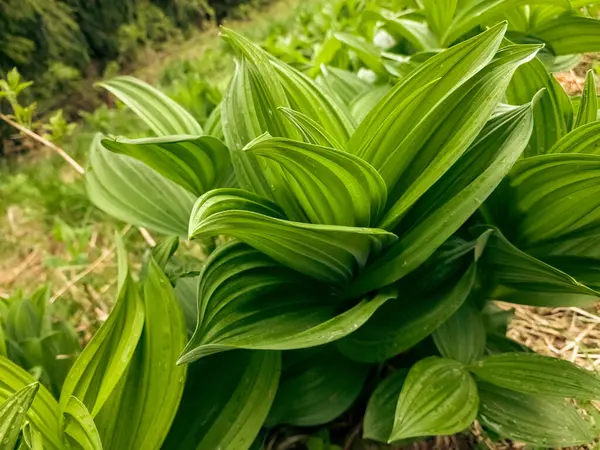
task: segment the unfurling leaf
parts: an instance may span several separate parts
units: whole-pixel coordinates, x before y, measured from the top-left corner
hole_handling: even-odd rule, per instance
[[[584,125],[598,121],[598,99],[595,79],[594,70],[589,70],[586,77],[584,89],[581,97],[581,101],[574,125],[574,129]],[[598,21],[598,25],[600,26],[600,21]]]
[[[477,386],[471,375],[461,363],[443,358],[430,357],[416,363],[410,370],[404,382],[395,413],[395,418],[392,432],[389,438],[389,442],[406,438],[433,435],[451,435],[462,431],[469,427],[476,417],[479,400]]]

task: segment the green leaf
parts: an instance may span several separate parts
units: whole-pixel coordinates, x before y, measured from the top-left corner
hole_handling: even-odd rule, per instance
[[[90,199],[98,208],[119,219],[137,226],[143,226],[170,235],[185,236],[190,213],[196,196],[169,180],[142,163],[127,156],[115,154],[102,147],[100,134],[94,140],[91,148],[90,167],[85,176],[87,192]]]
[[[227,147],[219,140],[209,136],[198,137],[186,136],[170,136],[155,138],[130,140],[125,138],[105,139],[101,141],[103,146],[114,153],[123,154],[138,160],[170,180],[197,196],[201,195],[209,190],[218,186],[228,177],[228,170],[230,166],[230,156]]]
[[[597,121],[598,117],[598,99],[595,78],[594,71],[590,69],[587,73],[585,83],[577,116],[574,124],[574,128],[577,128],[583,125]],[[600,20],[599,22],[598,21],[600,27]]]
[[[2,356],[7,357],[8,355],[7,351],[7,347],[4,329],[1,321],[0,323],[0,356]]]
[[[339,143],[346,144],[356,126],[354,121],[347,108],[333,96],[323,89],[314,81],[302,73],[269,55],[271,64],[276,70],[292,109],[302,113],[319,123]]]
[[[350,48],[367,67],[378,75],[385,77],[387,76],[387,71],[382,62],[380,49],[376,46],[360,36],[348,33],[340,32],[335,32],[334,35],[338,40]]]
[[[512,75],[519,65],[533,58],[539,47],[535,46],[509,46],[499,51],[493,61],[467,83],[459,88],[429,114],[424,122],[427,128],[421,129],[424,124],[420,124],[407,139],[410,150],[404,145],[398,151],[409,151],[416,152],[411,156],[404,156],[402,176],[389,192],[390,206],[379,227],[386,229],[393,229],[412,205],[458,161],[476,139],[491,114],[504,94]],[[387,170],[382,169],[382,175],[385,179]]]
[[[393,187],[402,176],[403,169],[420,148],[413,144],[414,139],[406,140],[414,129],[421,132],[423,138],[431,134],[432,123],[422,119],[436,105],[486,66],[499,46],[505,30],[505,26],[498,26],[472,39],[434,56],[424,63],[402,82],[396,85],[371,111],[360,124],[349,142],[349,151],[355,154],[373,165],[382,175],[389,187]]]
[[[201,450],[228,449],[245,450],[249,449],[262,426],[272,404],[278,385],[281,369],[281,357],[279,352],[243,352],[237,351],[212,355],[190,366],[187,383],[177,415],[163,448],[174,448],[182,450]]]
[[[458,10],[452,23],[452,26],[447,29],[442,39],[442,43],[444,47],[448,46],[463,35],[479,25],[484,24],[500,16],[506,11],[525,5],[537,4],[558,6],[565,10],[570,10],[571,6],[568,0],[481,0],[483,1],[468,2],[460,8]]]
[[[556,55],[566,55],[596,52],[600,51],[600,21],[593,18],[574,15],[561,15],[550,21],[545,22],[539,27],[531,31],[534,36],[546,43],[549,49]]]
[[[190,239],[225,235],[237,238],[288,267],[319,280],[338,285],[348,282],[366,263],[368,258],[375,255],[396,239],[395,235],[379,229],[309,224],[289,221],[268,216],[263,213],[273,208],[268,202],[256,203],[254,210],[246,210],[248,202],[241,196],[235,199],[231,190],[214,190],[199,198],[194,208],[190,222],[189,233]]]
[[[572,237],[582,237],[600,232],[600,197],[596,194],[599,190],[600,172],[600,156],[589,154],[549,154],[524,159],[516,164],[504,182],[502,189],[498,191],[495,212],[503,224],[502,228],[510,231],[510,239],[520,248],[530,250]]]
[[[362,122],[367,115],[376,105],[389,91],[392,88],[387,84],[382,84],[371,89],[354,99],[350,106],[353,117],[359,122]]]
[[[363,428],[364,427],[363,438],[375,440],[381,442],[387,443],[391,435],[394,423],[394,417],[396,408],[400,394],[408,373],[408,369],[399,369],[380,382],[369,399],[366,409]]]
[[[31,426],[30,422],[26,422],[22,430],[22,439],[18,450],[44,450],[44,441],[41,433],[40,433]]]
[[[320,347],[315,349],[301,350],[283,353],[283,371],[275,399],[266,422],[266,426],[270,427],[280,424],[299,426],[313,426],[322,425],[332,421],[348,410],[358,397],[363,387],[370,369],[370,365],[360,364],[346,359],[331,347]]]
[[[32,404],[40,385],[39,383],[32,383],[9,397],[0,405],[0,448],[8,450],[12,450],[16,445],[23,426],[27,417],[27,413]]]
[[[366,299],[352,307],[341,308],[330,296],[327,288],[279,264],[272,259],[242,243],[234,242],[217,249],[206,262],[201,278],[199,290],[198,323],[195,333],[183,353],[180,362],[188,362],[217,352],[234,349],[288,350],[322,345],[344,337],[365,323],[382,304],[395,297],[394,292],[383,292],[371,299]]]
[[[544,94],[534,108],[534,129],[533,134],[525,152],[526,157],[545,153],[571,129],[573,121],[573,109],[568,96],[560,84],[547,70],[541,60],[536,58],[517,69],[506,92],[507,101],[514,105],[519,105],[530,101],[540,89],[546,89]]]
[[[205,134],[216,138],[220,140],[224,140],[224,133],[221,120],[222,114],[222,103],[219,103],[213,110],[209,116],[205,124]]]
[[[532,353],[505,353],[486,357],[470,365],[469,369],[479,378],[485,381],[510,390],[527,394],[538,395],[549,397],[568,398],[583,400],[592,400],[600,398],[600,378],[594,374],[567,361]]]
[[[479,420],[484,427],[504,437],[537,446],[556,448],[575,446],[589,443],[596,437],[597,432],[593,424],[579,411],[575,405],[563,399],[550,398],[524,394],[505,389],[486,383],[478,383],[480,402]]]
[[[433,339],[438,349],[443,357],[455,360],[465,364],[471,363],[483,356],[486,344],[486,332],[482,316],[479,310],[469,302],[465,302],[454,315],[437,329],[433,334]]]
[[[43,386],[39,386],[38,390],[27,414],[27,420],[32,424],[33,428],[41,433],[44,439],[45,448],[53,450],[59,450],[63,448],[62,442],[60,436],[59,413],[59,405],[49,392]],[[15,393],[37,382],[32,375],[4,357],[0,356],[0,404],[4,403]]]
[[[437,36],[442,37],[446,31],[450,28],[455,14],[460,3],[458,0],[419,0],[419,3],[425,14],[427,22],[432,30]]]
[[[372,85],[358,77],[355,73],[334,67],[323,66],[321,67],[322,75],[322,83],[343,103],[349,106],[357,96],[371,90]]]
[[[258,157],[274,162],[280,166],[289,182],[291,192],[310,223],[318,224],[368,227],[375,222],[382,212],[386,202],[386,188],[385,183],[377,171],[363,160],[353,155],[334,149],[282,138],[275,138],[265,135],[250,143],[244,150]],[[285,211],[287,205],[281,205]]]
[[[417,202],[400,223],[401,237],[385,254],[366,269],[349,291],[355,293],[367,292],[380,286],[386,285],[402,278],[414,270],[430,257],[439,246],[458,230],[496,188],[520,156],[531,134],[533,124],[532,117],[532,109],[538,97],[536,97],[531,104],[512,109],[495,117],[488,123],[475,142],[451,169]]]
[[[550,149],[548,153],[578,153],[595,154],[600,155],[600,122],[595,122],[582,125],[564,136]]]
[[[339,150],[344,150],[344,147],[319,124],[309,117],[304,114],[289,108],[282,107],[278,109],[300,132],[304,141],[310,143],[327,147],[335,148]]]
[[[409,9],[398,13],[394,13],[386,10],[381,9],[377,11],[368,10],[364,12],[365,20],[372,19],[383,24],[385,29],[398,40],[406,39],[417,51],[427,51],[441,48],[438,36],[433,33],[429,25]]]
[[[470,294],[475,282],[476,268],[473,263],[464,268],[464,261],[456,258],[454,247],[439,257],[434,259],[420,271],[407,279],[405,283],[398,286],[400,295],[398,299],[389,302],[377,311],[365,325],[338,343],[341,351],[353,360],[364,362],[382,362],[409,349],[424,339],[450,318],[460,307]],[[434,276],[436,270],[440,271],[444,279],[440,282]],[[432,286],[427,289],[414,289],[414,286]],[[451,274],[446,280],[446,272]]]
[[[159,448],[166,437],[175,415],[184,387],[187,366],[179,367],[174,364],[185,344],[187,333],[180,307],[169,281],[152,257],[149,262],[148,275],[141,285],[145,314],[143,332],[125,376],[107,404],[96,419],[104,445],[108,448],[122,449],[141,448]]]
[[[471,425],[477,414],[479,400],[477,386],[467,370],[458,362],[446,359],[434,357],[429,357],[418,362],[410,370],[403,385],[396,409],[393,429],[388,442],[413,437],[435,435],[450,435],[463,431]]]
[[[568,274],[520,250],[509,242],[500,232],[495,231],[490,237],[484,253],[483,260],[486,270],[491,276],[491,282],[494,288],[490,294],[490,298],[508,302],[528,305],[557,307],[562,306],[585,306],[597,301],[600,293],[586,286]]]
[[[96,83],[113,94],[145,122],[158,136],[179,135],[185,134],[194,135],[203,135],[203,129],[187,111],[164,94],[143,81],[130,76],[120,76],[109,80]]]
[[[80,400],[95,418],[98,414],[113,392],[126,372],[132,359],[144,325],[144,306],[134,283],[125,268],[121,268],[126,272],[124,283],[119,292],[118,297],[112,312],[88,344],[72,367],[66,379],[61,393],[60,402],[61,407],[64,411],[72,395]],[[125,253],[121,241],[117,240],[119,253]]]
[[[180,239],[177,236],[173,237],[166,238],[158,242],[156,246],[152,248],[151,253],[152,257],[161,269],[164,270],[170,260],[176,252],[179,247],[180,243]]]
[[[65,439],[68,443],[69,448],[87,450],[102,450],[103,446],[94,421],[86,407],[76,397],[70,397],[63,412],[63,427],[65,435]]]

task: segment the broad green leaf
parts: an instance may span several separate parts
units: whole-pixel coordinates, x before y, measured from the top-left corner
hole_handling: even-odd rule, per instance
[[[595,52],[600,51],[600,20],[588,17],[584,17],[576,15],[561,15],[550,21],[546,22],[541,26],[531,31],[535,37],[542,40],[555,55],[568,55]]]
[[[182,309],[186,324],[188,334],[190,337],[195,329],[198,316],[197,304],[199,280],[199,276],[179,278],[175,287],[175,293]]]
[[[473,262],[466,270],[462,268],[464,262],[455,258],[454,249],[450,249],[448,258],[445,253],[423,269],[422,274],[417,273],[407,279],[405,285],[399,284],[399,297],[380,308],[365,325],[338,343],[341,351],[353,360],[364,362],[382,362],[411,348],[431,334],[457,311],[470,294],[475,282],[476,268]],[[435,279],[434,268],[445,276],[447,272],[453,275],[441,282]],[[427,289],[414,289],[414,286],[432,286]]]
[[[188,362],[221,351],[237,349],[288,350],[322,345],[339,339],[354,331],[367,321],[385,302],[395,297],[394,292],[383,292],[373,298],[368,298],[352,307],[340,308],[326,287],[279,264],[274,260],[242,243],[234,242],[218,248],[206,262],[201,278],[199,290],[198,323],[195,333],[183,353],[180,362]]]
[[[32,383],[9,397],[0,405],[0,448],[8,450],[12,450],[16,445],[23,426],[27,417],[27,413],[32,404],[40,385],[39,383]]]
[[[402,278],[418,267],[472,215],[500,183],[520,156],[531,134],[533,124],[532,109],[538,97],[531,103],[496,116],[488,123],[475,142],[459,160],[415,205],[399,225],[403,232],[399,240],[378,260],[366,269],[349,291],[356,293],[367,292],[380,286],[389,284]]]
[[[387,71],[381,59],[381,52],[379,48],[361,36],[343,32],[335,32],[334,35],[338,40],[350,48],[368,68],[377,74],[383,77],[387,77]]]
[[[90,167],[85,176],[87,192],[90,199],[98,208],[119,219],[137,226],[143,226],[165,234],[185,236],[190,213],[196,196],[169,180],[142,163],[127,156],[115,154],[102,147],[100,134],[94,140],[91,148]]]
[[[485,381],[510,390],[527,394],[563,398],[573,398],[581,400],[592,400],[600,398],[600,377],[568,361],[531,353],[505,353],[486,357],[470,365],[469,369],[479,378]]]
[[[386,202],[386,188],[385,183],[377,171],[363,160],[351,154],[334,149],[282,138],[275,138],[265,135],[251,143],[244,149],[257,157],[272,161],[281,167],[290,185],[291,192],[310,223],[318,224],[368,227],[374,223],[382,212]],[[285,205],[280,205],[286,211]]]
[[[3,326],[1,322],[0,323],[0,356],[2,356],[7,357],[8,353],[7,352],[7,346],[5,334]]]
[[[175,365],[176,361],[185,344],[187,333],[180,307],[169,281],[152,257],[148,264],[148,274],[141,286],[145,314],[143,331],[126,373],[106,405],[95,419],[105,447],[113,449],[159,448],[166,437],[177,410],[184,387],[187,367]]]
[[[95,450],[102,450],[103,446],[94,421],[86,407],[76,397],[71,397],[67,403],[63,413],[63,428],[66,441],[70,449]]]
[[[364,420],[363,430],[363,437],[381,442],[388,442],[394,425],[394,416],[399,397],[404,383],[408,373],[408,369],[399,369],[394,372],[377,385],[367,404]]]
[[[130,140],[123,138],[101,140],[103,146],[112,152],[125,155],[137,159],[163,176],[197,196],[201,195],[211,189],[220,185],[222,181],[228,177],[228,170],[230,166],[230,158],[229,151],[222,142],[215,138],[208,136],[199,137],[187,136],[171,136],[155,138]]]
[[[144,326],[144,306],[134,282],[126,271],[125,281],[119,292],[118,297],[112,312],[88,344],[72,367],[66,379],[61,394],[60,401],[61,409],[65,409],[71,397],[75,397],[83,403],[93,417],[97,416],[125,374],[133,356]],[[118,238],[117,245],[119,255],[125,253],[122,242]]]
[[[534,108],[534,131],[525,153],[526,157],[545,153],[571,129],[573,121],[573,109],[568,96],[560,84],[547,70],[541,60],[536,58],[517,69],[506,91],[506,97],[508,102],[514,105],[519,105],[530,101],[540,89],[545,89],[545,93]]]
[[[157,245],[152,248],[151,253],[152,257],[158,266],[164,271],[169,261],[173,256],[179,248],[180,242],[179,237],[175,236],[173,237],[166,238],[157,243]]]
[[[41,433],[44,439],[45,448],[53,450],[59,450],[63,448],[62,442],[60,436],[59,413],[59,405],[49,392],[43,386],[39,386],[36,394],[27,413],[27,419],[31,424],[33,428]],[[37,382],[32,375],[4,357],[0,356],[0,404],[4,403],[14,394]]]
[[[267,419],[266,425],[270,427],[280,424],[299,426],[313,426],[322,425],[332,421],[344,413],[355,401],[359,395],[365,382],[371,366],[354,362],[345,358],[331,347],[320,347],[315,349],[301,350],[284,353],[282,375],[274,402]]]
[[[568,274],[520,250],[509,242],[500,232],[495,231],[490,237],[484,253],[483,262],[487,271],[491,276],[491,281],[494,287],[489,298],[508,302],[528,305],[557,307],[562,306],[584,306],[596,302],[600,296],[600,293],[583,284]]]
[[[568,0],[483,0],[469,2],[459,7],[451,26],[446,31],[442,39],[441,39],[443,46],[448,46],[466,33],[481,24],[484,24],[502,15],[505,11],[525,5],[539,4],[557,6],[565,10],[570,10],[571,6]]]
[[[346,283],[365,265],[369,257],[377,255],[385,247],[396,240],[396,236],[383,230],[378,229],[299,223],[272,217],[256,211],[273,209],[270,204],[264,203],[252,210],[237,209],[240,205],[247,209],[247,202],[244,197],[238,197],[240,201],[232,199],[231,190],[216,190],[208,193],[198,199],[190,220],[189,239],[226,235],[237,238],[281,263],[299,272],[320,280],[339,285]]]
[[[443,357],[455,360],[465,364],[470,363],[482,357],[486,346],[486,332],[482,316],[479,310],[470,302],[465,302],[452,317],[433,332],[433,339],[438,349]]]
[[[466,152],[471,144],[475,141],[502,97],[513,74],[517,67],[533,58],[539,47],[535,46],[509,46],[499,51],[493,61],[466,84],[462,86],[425,117],[428,117],[411,132],[404,143],[397,151],[406,152],[414,146],[413,155],[404,157],[402,175],[389,192],[389,200],[390,206],[379,227],[386,229],[393,229],[412,205],[446,173],[452,169],[452,165]],[[382,167],[381,172],[385,180],[389,171]],[[388,163],[395,164],[388,158]],[[524,128],[523,133],[529,132]]]
[[[596,122],[592,123],[588,123],[577,128],[567,134],[561,139],[550,149],[548,153],[583,153],[600,155],[600,122]]]
[[[371,111],[360,124],[349,142],[349,151],[370,163],[382,174],[388,186],[393,187],[402,176],[403,170],[420,148],[416,145],[408,146],[407,137],[416,131],[421,130],[421,139],[431,134],[432,123],[425,123],[424,117],[438,104],[488,64],[499,46],[505,30],[505,26],[498,26],[472,39],[434,56],[417,68],[412,74],[392,89]]]
[[[589,443],[596,437],[597,433],[595,426],[579,411],[575,405],[563,399],[551,398],[520,393],[485,383],[478,383],[480,402],[478,419],[484,427],[504,437],[536,446],[556,448],[575,446]]]
[[[541,246],[573,237],[582,237],[600,232],[600,198],[597,194],[600,190],[600,156],[589,154],[560,154],[556,153],[527,158],[517,163],[506,178],[495,199],[494,212],[497,216],[502,230],[506,229],[512,242],[520,248],[532,250]]]
[[[271,407],[278,385],[281,369],[281,357],[279,352],[245,352],[237,351],[212,355],[190,366],[186,386],[178,412],[163,448],[167,449],[174,448],[182,450],[203,450],[226,449],[245,450],[249,449],[263,424]]]
[[[291,109],[282,107],[279,110],[300,132],[304,141],[310,143],[327,147],[335,148],[339,150],[344,150],[344,147],[319,124],[309,117],[302,113]]]
[[[450,435],[463,431],[471,425],[477,414],[479,400],[477,386],[468,371],[458,362],[452,360],[435,357],[429,357],[418,362],[410,370],[404,382],[395,413],[395,418],[392,432],[388,442],[413,437],[435,435]]]
[[[581,101],[574,125],[574,129],[592,122],[596,122],[598,118],[598,99],[595,79],[594,70],[589,70],[586,77],[584,89],[582,94]],[[600,20],[598,24],[600,27]]]
[[[107,90],[113,94],[145,122],[158,136],[179,135],[185,134],[194,135],[204,135],[202,128],[198,123],[186,110],[157,89],[138,79],[130,76],[120,76],[115,78],[97,83],[97,85]]]

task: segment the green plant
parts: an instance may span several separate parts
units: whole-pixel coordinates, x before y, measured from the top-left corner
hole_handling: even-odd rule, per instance
[[[198,240],[209,253],[200,274],[177,263],[177,237],[164,240],[146,261],[138,282],[131,279],[120,247],[119,299],[112,314],[70,370],[58,404],[48,402],[41,386],[31,407],[30,426],[57,447],[63,442],[61,432],[85,448],[163,448],[250,449],[263,425],[321,426],[345,413],[361,395],[367,395],[364,435],[382,442],[406,442],[423,436],[453,434],[467,429],[477,418],[490,438],[508,438],[539,446],[561,447],[588,443],[600,435],[593,400],[600,398],[600,378],[570,363],[528,352],[502,335],[509,317],[494,310],[492,299],[547,306],[586,305],[598,300],[597,255],[599,173],[597,102],[591,73],[575,119],[571,101],[537,57],[541,45],[508,43],[504,22],[417,63],[415,69],[374,100],[351,108],[327,89],[228,29],[222,33],[239,58],[224,99],[203,128],[187,110],[159,91],[129,76],[101,83],[142,119],[156,136],[139,139],[98,136],[93,143],[86,180],[89,197],[100,208],[122,220],[166,234]],[[0,393],[10,404],[24,404],[35,387],[16,367],[4,363],[0,368],[12,376],[0,377]],[[184,349],[186,331],[180,309],[197,316],[196,328]],[[311,441],[315,448],[336,445],[325,438]],[[370,375],[380,381],[375,388],[365,382]],[[41,424],[36,417],[54,417]]]
[[[21,75],[15,66],[7,75],[5,79],[0,79],[0,100],[5,98],[8,102],[13,112],[16,121],[20,124],[28,128],[32,126],[33,116],[37,107],[36,103],[32,103],[24,107],[20,102],[19,95],[34,83],[30,81],[21,81]]]

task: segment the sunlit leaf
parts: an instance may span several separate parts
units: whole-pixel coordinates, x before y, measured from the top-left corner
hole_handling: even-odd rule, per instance
[[[102,145],[113,152],[129,156],[140,161],[165,177],[197,196],[201,195],[209,190],[218,186],[228,177],[228,170],[230,166],[230,157],[228,149],[217,139],[207,136],[202,137],[182,136],[172,136],[156,138],[131,140],[122,138],[102,140]]]
[[[590,70],[587,74],[579,108],[576,119],[574,124],[574,128],[577,128],[583,125],[597,121],[598,117],[598,99],[595,78],[594,71]],[[600,21],[598,23],[600,27]]]
[[[203,131],[201,126],[186,110],[157,89],[138,79],[130,76],[120,76],[112,79],[100,82],[97,85],[108,90],[140,117],[158,136],[179,135],[185,134],[196,135],[202,135]]]
[[[190,213],[196,196],[161,175],[141,162],[127,156],[115,154],[105,149],[101,144],[101,136],[97,135],[92,145],[90,159],[90,170],[85,174],[88,197],[98,208],[119,219],[132,224],[149,228],[170,235],[185,236]]]

